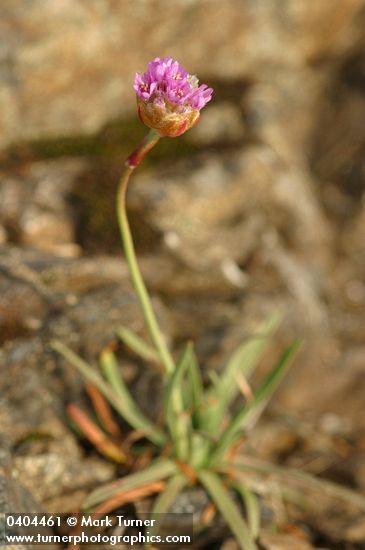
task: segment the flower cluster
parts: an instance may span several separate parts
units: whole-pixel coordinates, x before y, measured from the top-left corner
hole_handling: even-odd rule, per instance
[[[140,118],[148,127],[156,129],[161,136],[175,137],[180,135],[197,122],[201,110],[211,99],[213,90],[204,84],[199,86],[199,81],[195,76],[191,75],[176,61],[169,57],[162,58],[156,58],[148,64],[148,69],[144,74],[136,73],[134,86],[137,96],[138,110]]]

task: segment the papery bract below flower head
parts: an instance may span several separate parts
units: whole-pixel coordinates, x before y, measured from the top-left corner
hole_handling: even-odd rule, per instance
[[[201,109],[211,100],[213,90],[205,84],[198,86],[199,82],[196,76],[190,74],[175,60],[170,57],[156,58],[148,64],[147,70],[144,74],[136,73],[134,86],[137,96],[138,110],[140,118],[148,127],[156,129],[161,136],[175,137],[183,133],[198,121]]]

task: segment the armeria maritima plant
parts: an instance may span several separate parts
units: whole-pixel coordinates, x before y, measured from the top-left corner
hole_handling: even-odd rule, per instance
[[[255,390],[251,388],[248,382],[268,341],[279,324],[279,316],[273,313],[259,328],[256,336],[242,343],[220,373],[210,372],[210,384],[204,384],[192,343],[188,343],[176,357],[169,349],[157,321],[138,265],[126,211],[126,190],[132,172],[162,137],[177,137],[193,126],[199,118],[201,109],[211,100],[213,90],[197,80],[170,57],[153,59],[144,74],[136,74],[134,85],[140,119],[150,128],[149,133],[127,160],[117,193],[117,213],[121,236],[132,282],[141,307],[150,338],[149,343],[125,327],[117,329],[118,338],[143,360],[163,367],[164,397],[162,422],[158,426],[142,412],[126,386],[112,346],[102,350],[100,357],[100,369],[87,363],[60,342],[54,342],[53,347],[84,376],[88,383],[87,388],[99,420],[98,425],[76,406],[69,406],[70,416],[81,431],[105,456],[130,468],[130,473],[121,479],[97,489],[84,502],[84,510],[105,513],[125,504],[152,495],[156,496],[151,513],[166,513],[179,493],[188,486],[198,484],[204,487],[218,511],[223,517],[243,550],[255,550],[260,527],[260,511],[256,495],[250,484],[250,471],[279,476],[282,482],[290,478],[306,484],[311,484],[351,500],[365,509],[364,499],[348,490],[315,479],[307,474],[257,461],[236,452],[238,445],[242,443],[284,375],[300,343],[296,340],[285,350],[274,367]],[[109,404],[134,430],[124,438],[110,410]],[[232,412],[232,403],[242,400],[240,407]]]

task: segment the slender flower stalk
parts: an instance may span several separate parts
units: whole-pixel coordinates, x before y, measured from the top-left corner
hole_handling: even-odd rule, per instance
[[[129,180],[133,171],[159,140],[160,136],[152,129],[141,143],[127,159],[125,168],[118,186],[117,199],[117,214],[119,226],[125,254],[129,269],[132,282],[140,304],[149,333],[165,369],[166,373],[172,373],[175,367],[173,360],[157,322],[148,293],[145,286],[138,264],[126,210],[126,193]]]
[[[148,64],[148,69],[143,75],[136,73],[134,87],[137,97],[138,113],[141,119],[151,130],[132,154],[127,159],[125,169],[119,184],[117,196],[117,215],[122,240],[131,278],[152,340],[166,372],[170,374],[175,370],[175,364],[156,319],[138,264],[126,210],[126,193],[129,180],[133,171],[156,144],[161,137],[176,137],[182,134],[196,123],[200,115],[200,111],[211,98],[213,91],[204,84],[199,86],[197,78],[187,73],[178,62],[169,57],[162,58],[156,58]]]
[[[154,130],[150,130],[149,132],[142,141],[139,145],[131,154],[128,158],[125,163],[126,167],[131,168],[129,169],[134,170],[151,150],[157,143],[160,138],[159,134]]]

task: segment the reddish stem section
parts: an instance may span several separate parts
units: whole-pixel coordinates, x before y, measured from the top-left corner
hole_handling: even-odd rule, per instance
[[[160,137],[155,130],[151,130],[142,141],[138,147],[133,151],[126,161],[126,166],[133,170],[136,168],[145,157],[158,141]]]

